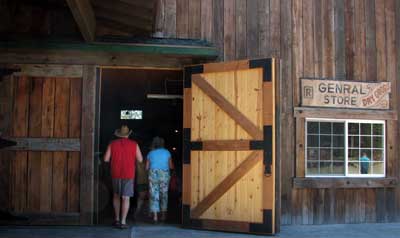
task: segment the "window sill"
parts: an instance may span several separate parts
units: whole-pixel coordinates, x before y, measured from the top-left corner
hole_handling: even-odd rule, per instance
[[[316,188],[320,189],[325,188],[381,188],[396,187],[398,183],[398,178],[293,178],[293,188]]]

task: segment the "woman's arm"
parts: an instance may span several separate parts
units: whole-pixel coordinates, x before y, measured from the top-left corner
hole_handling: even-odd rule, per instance
[[[169,159],[169,166],[170,170],[174,170],[175,169],[174,166],[171,156]]]
[[[110,162],[111,154],[111,147],[112,146],[108,145],[107,150],[103,158],[104,162]]]

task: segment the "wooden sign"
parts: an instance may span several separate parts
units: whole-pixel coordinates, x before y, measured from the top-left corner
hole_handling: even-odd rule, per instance
[[[302,99],[302,106],[330,107],[341,108],[350,108],[373,109],[389,109],[389,94],[391,91],[391,86],[390,82],[381,82],[377,83],[373,82],[364,82],[344,81],[326,80],[302,79],[301,83]]]

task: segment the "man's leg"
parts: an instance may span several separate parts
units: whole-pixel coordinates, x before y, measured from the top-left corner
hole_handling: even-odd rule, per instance
[[[142,209],[143,204],[145,199],[146,193],[145,191],[140,191],[138,194],[137,205],[135,213],[135,218],[137,218],[140,213]]]
[[[120,219],[120,198],[119,194],[114,193],[113,198],[113,202],[115,218],[114,219],[115,221],[119,221]]]
[[[126,218],[129,210],[130,202],[130,197],[126,196],[122,196],[122,204],[121,208],[122,212],[121,210],[122,215],[121,220],[121,224],[126,224]]]

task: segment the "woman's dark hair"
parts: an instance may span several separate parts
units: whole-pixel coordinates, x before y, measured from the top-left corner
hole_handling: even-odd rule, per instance
[[[151,148],[152,149],[156,149],[165,147],[164,146],[164,139],[160,137],[156,136],[158,137],[154,137],[152,141]]]

